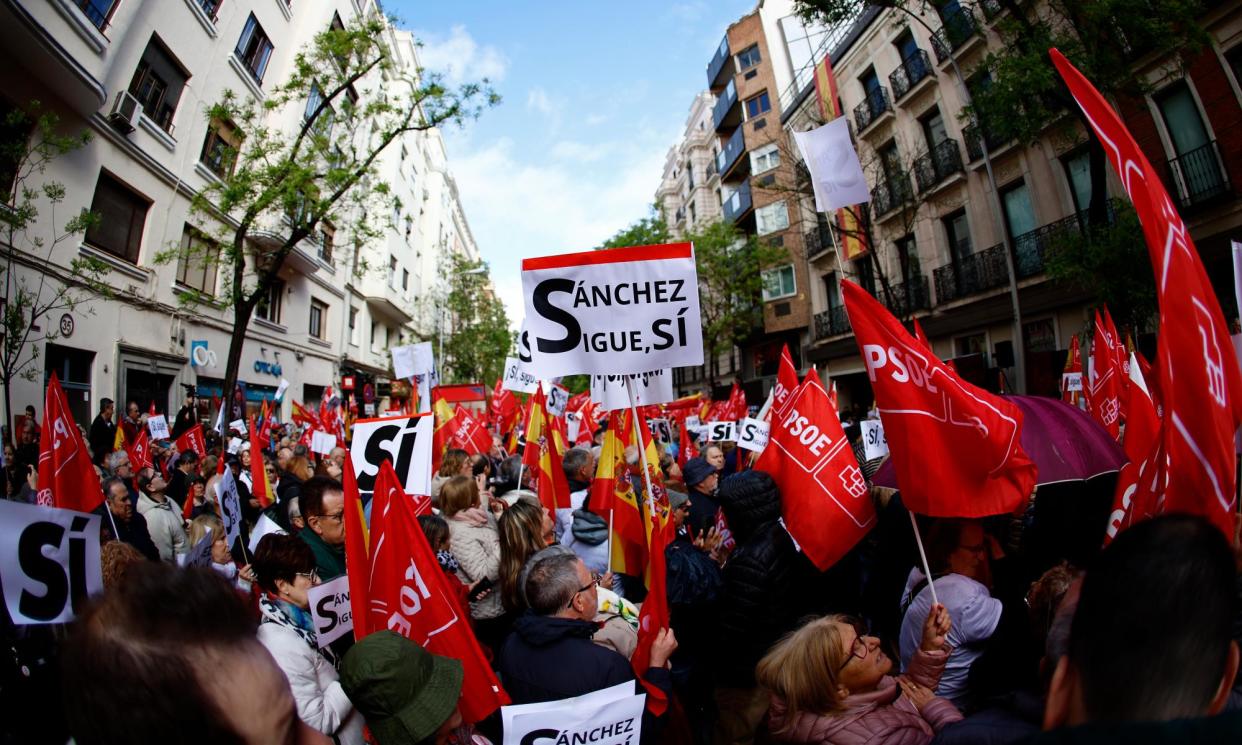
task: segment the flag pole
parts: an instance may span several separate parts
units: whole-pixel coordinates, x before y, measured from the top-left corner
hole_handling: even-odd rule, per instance
[[[631,383],[632,375],[627,375],[624,380],[634,421],[636,440],[646,488],[649,519],[653,520],[650,526],[655,529],[654,516],[654,493],[650,478],[650,474],[642,434],[642,424],[639,416]]]
[[[609,519],[607,541],[606,546],[608,559],[607,570],[610,574],[613,570],[613,564],[612,545],[613,537],[615,508],[610,507],[609,512]],[[615,472],[614,477],[615,480]]]
[[[917,521],[913,512],[908,512],[911,522],[924,573],[928,580],[928,586],[931,590],[933,605],[939,604],[932,576],[926,556],[924,547]]]

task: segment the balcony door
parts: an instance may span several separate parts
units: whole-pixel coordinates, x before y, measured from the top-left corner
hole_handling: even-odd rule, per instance
[[[1024,277],[1039,273],[1042,263],[1038,243],[1033,232],[1037,227],[1036,217],[1031,202],[1028,186],[1023,182],[1019,183],[1002,190],[1002,201],[1007,231],[1014,251],[1016,268],[1019,275]]]
[[[947,131],[942,117],[938,109],[934,107],[930,113],[923,117],[920,122],[929,153],[934,153],[937,146],[948,139]]]
[[[1160,110],[1169,140],[1174,150],[1173,169],[1183,201],[1190,204],[1220,193],[1224,187],[1224,181],[1217,155],[1189,86],[1182,80],[1167,87],[1155,95],[1155,101]]]

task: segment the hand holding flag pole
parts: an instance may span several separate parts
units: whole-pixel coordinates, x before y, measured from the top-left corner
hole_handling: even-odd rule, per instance
[[[924,573],[928,581],[928,586],[932,596],[933,606],[939,605],[937,594],[934,585],[934,581],[925,552],[924,546],[919,528],[914,512],[908,511]]]

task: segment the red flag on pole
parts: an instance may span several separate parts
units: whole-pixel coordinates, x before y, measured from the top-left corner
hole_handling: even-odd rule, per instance
[[[469,618],[463,615],[459,603],[417,521],[413,502],[403,491],[390,462],[384,461],[377,477],[372,522],[369,586],[370,602],[366,624],[369,630],[387,629],[404,636],[431,652],[460,660],[465,670],[459,706],[466,723],[478,722],[510,701],[488,663],[470,626]]]
[[[1019,443],[1022,413],[1015,405],[962,381],[905,330],[899,320],[857,284],[842,281],[846,307],[873,389],[894,463],[903,502],[910,511],[936,517],[978,517],[1011,512],[1024,505],[1036,483],[1036,468]]]
[[[206,457],[207,453],[203,428],[201,424],[200,423],[182,433],[175,441],[175,447],[178,453],[188,450],[192,450],[198,455],[200,459]]]
[[[249,427],[251,486],[251,495],[259,501],[260,505],[264,508],[268,507],[273,500],[272,490],[267,480],[262,450],[253,415],[249,419]]]
[[[633,670],[648,694],[646,708],[655,716],[661,716],[667,709],[668,699],[663,690],[646,680],[645,676],[650,666],[651,648],[660,631],[670,626],[670,616],[666,588],[666,568],[665,551],[672,530],[671,522],[653,516],[654,524],[650,531],[649,551],[650,563],[648,574],[648,594],[640,609],[637,645],[631,659]]]
[[[1137,361],[1133,361],[1130,367],[1131,383],[1126,394],[1128,414],[1123,445],[1128,461],[1121,469],[1115,489],[1113,508],[1107,531],[1106,544],[1121,530],[1155,514],[1157,505],[1154,498],[1158,490],[1150,486],[1159,484],[1159,447],[1161,434],[1159,418]]]
[[[778,418],[784,414],[799,383],[797,373],[787,344],[783,345],[778,367],[777,377],[773,393],[773,408],[774,418]]]
[[[827,570],[862,539],[875,523],[876,517],[863,474],[839,420],[817,375],[810,375],[793,396],[784,415],[773,419],[768,443],[754,469],[768,472],[780,488],[783,518],[790,534],[801,549],[821,571]]]
[[[103,502],[102,487],[92,464],[90,451],[73,418],[67,399],[56,375],[52,372],[45,394],[44,418],[41,427],[37,502],[41,505],[86,512],[92,511]]]
[[[1062,400],[1072,405],[1077,406],[1083,392],[1082,376],[1083,368],[1078,337],[1075,333],[1071,338],[1071,344],[1063,372],[1061,387]],[[1071,380],[1076,380],[1076,389],[1071,390]]]
[[[135,473],[152,465],[149,432],[144,428],[139,431],[132,443],[127,442],[124,446]]]
[[[1123,370],[1118,366],[1112,343],[1112,334],[1097,310],[1095,314],[1094,333],[1090,363],[1087,400],[1089,413],[1115,439],[1120,439],[1122,380]]]
[[[344,512],[342,520],[345,537],[346,572],[349,578],[351,612],[354,623],[354,637],[357,642],[370,633],[369,587],[370,583],[369,530],[350,454],[346,452],[342,479],[344,498]],[[391,482],[381,482],[384,470],[382,463],[375,487],[375,493],[379,494],[381,489],[391,490]],[[387,500],[387,490],[383,495]]]
[[[932,351],[932,346],[929,339],[926,334],[917,318],[911,320],[912,321],[914,336],[928,351]]]
[[[1151,256],[1160,312],[1160,345],[1156,368],[1164,415],[1162,438],[1168,469],[1164,509],[1205,515],[1228,537],[1232,538],[1235,501],[1235,433],[1242,420],[1242,378],[1221,309],[1188,230],[1154,169],[1113,110],[1094,87],[1054,48],[1049,54],[1090,123],[1137,212]]]
[[[453,432],[450,439],[452,446],[465,450],[470,454],[486,454],[491,449],[492,437],[480,420],[474,418],[465,408],[457,405],[452,424]]]

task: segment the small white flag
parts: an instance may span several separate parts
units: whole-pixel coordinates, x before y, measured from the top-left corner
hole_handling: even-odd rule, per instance
[[[857,154],[851,141],[846,118],[840,117],[817,129],[805,132],[795,132],[794,136],[810,173],[816,200],[816,209],[820,212],[831,212],[840,208],[870,201],[870,193]]]

